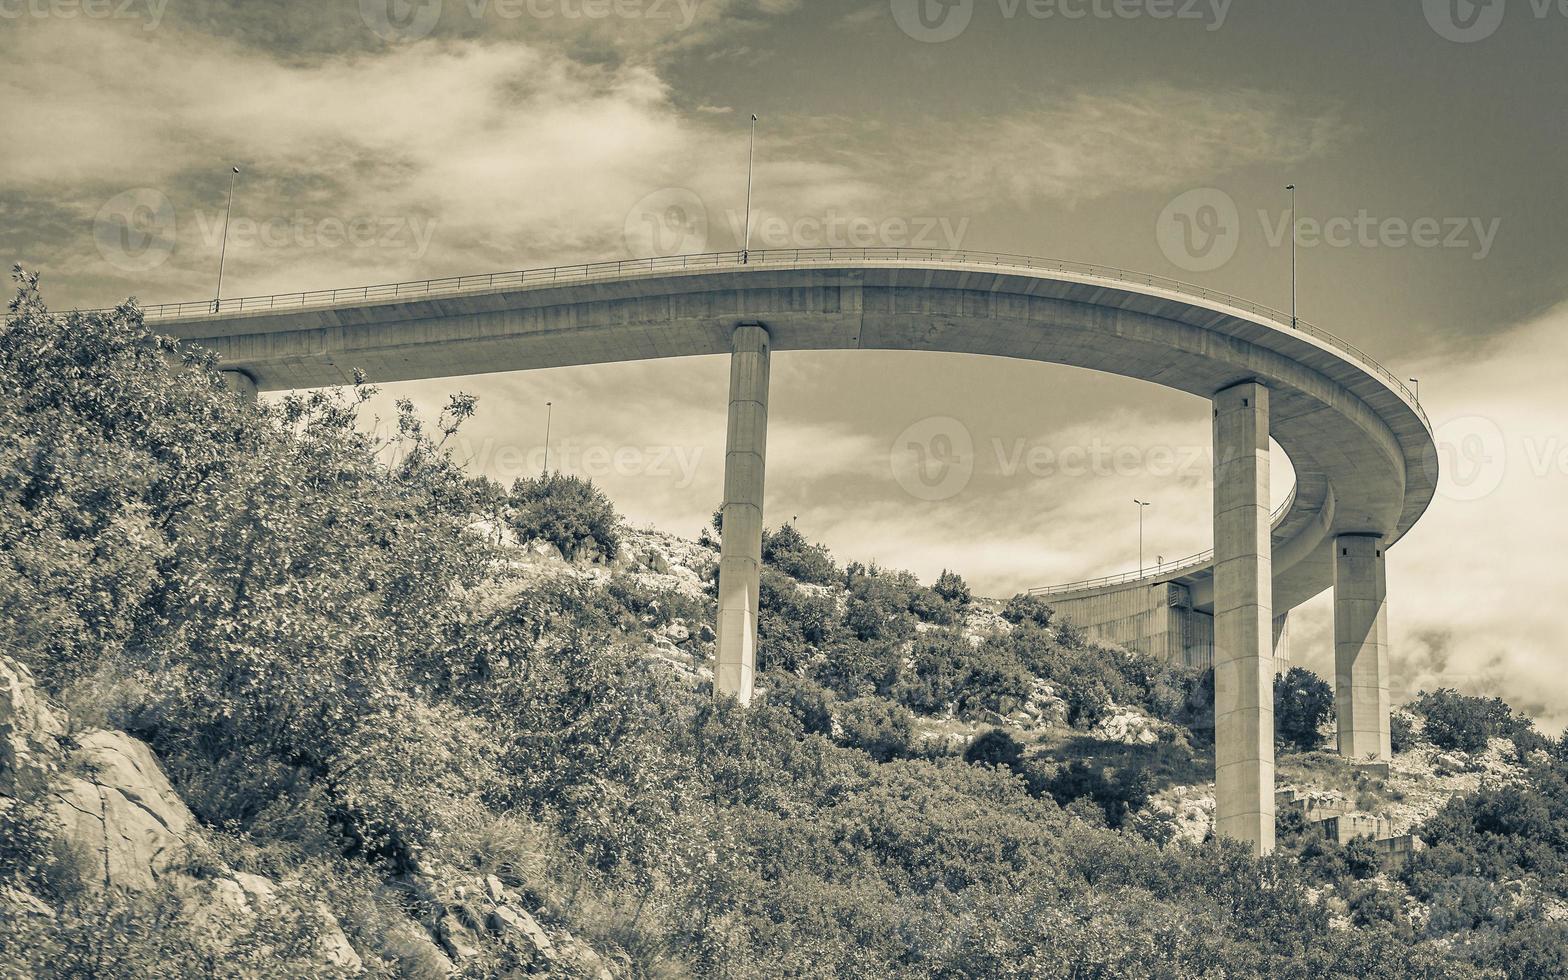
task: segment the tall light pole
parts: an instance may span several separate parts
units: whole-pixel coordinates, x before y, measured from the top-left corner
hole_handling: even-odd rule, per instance
[[[1419,404],[1420,400],[1420,379],[1412,377],[1407,380],[1414,386],[1413,393],[1415,399]]]
[[[744,235],[742,244],[741,257],[742,264],[747,264],[749,260],[749,228],[752,193],[754,153],[756,126],[758,119],[758,115],[753,112],[750,117],[751,126],[748,153],[748,161],[747,184],[744,225]]]
[[[1151,505],[1151,502],[1147,502],[1134,498],[1134,503],[1138,505],[1139,525],[1139,564],[1138,571],[1140,579],[1143,575],[1144,567],[1143,534],[1143,521],[1144,509]]]
[[[544,463],[542,477],[548,476],[549,468],[548,469],[550,440],[550,431],[553,414],[553,403],[547,400],[547,421],[544,446]]]
[[[1297,309],[1297,222],[1296,185],[1292,183],[1285,186],[1291,193],[1291,234],[1292,240],[1291,263],[1291,316],[1292,328],[1296,329],[1298,324]]]
[[[220,262],[214,308],[214,313],[219,313],[221,305],[221,292],[224,264],[226,256],[226,244],[235,186],[240,170],[237,166],[232,166],[231,182],[226,209],[225,219],[222,243],[220,247]]]

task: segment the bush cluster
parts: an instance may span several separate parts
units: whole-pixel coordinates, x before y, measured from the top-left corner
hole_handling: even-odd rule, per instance
[[[619,550],[618,519],[610,501],[590,480],[573,475],[556,472],[533,478],[523,478],[514,482],[507,497],[509,524],[523,541],[543,541],[555,545],[568,560],[586,557],[615,558]]]

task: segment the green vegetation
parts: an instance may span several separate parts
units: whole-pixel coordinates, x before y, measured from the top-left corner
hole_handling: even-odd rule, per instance
[[[1334,707],[1334,691],[1328,684],[1307,669],[1298,666],[1275,678],[1273,692],[1276,738],[1302,751],[1310,751],[1319,748],[1324,740],[1321,727],[1331,718]]]
[[[591,481],[568,474],[552,473],[538,477],[515,480],[507,498],[509,524],[522,541],[545,541],[554,545],[568,558],[597,555],[611,560],[618,554],[619,540],[615,530],[617,520],[613,505]]]
[[[647,977],[1545,976],[1560,972],[1564,935],[1537,904],[1506,902],[1508,883],[1524,879],[1560,895],[1568,852],[1568,744],[1553,743],[1525,787],[1492,787],[1452,804],[1423,830],[1435,845],[1401,877],[1434,911],[1419,929],[1364,879],[1365,854],[1342,855],[1357,930],[1338,929],[1310,865],[1288,855],[1255,861],[1232,843],[1185,844],[1135,831],[1155,783],[1193,758],[1180,740],[1201,742],[1212,699],[1208,675],[1095,648],[1033,598],[1009,602],[1010,631],[965,635],[956,575],[929,589],[907,574],[852,564],[826,588],[831,558],[780,529],[762,593],[767,696],[745,709],[657,672],[635,645],[642,628],[710,614],[707,604],[613,578],[602,588],[569,578],[515,586],[493,541],[475,529],[502,494],[458,470],[442,447],[475,408],[461,396],[429,427],[404,403],[390,444],[364,434],[366,389],[286,398],[258,410],[231,397],[206,359],[182,354],[144,329],[135,310],[51,318],[25,275],[0,344],[0,642],[81,719],[123,728],[152,743],[225,864],[305,884],[229,953],[223,969],[328,976],[294,957],[319,899],[339,911],[362,950],[385,948],[389,925],[429,908],[428,888],[493,873],[541,912]],[[211,976],[218,954],[166,895],[88,897],[72,859],[51,840],[36,799],[0,807],[0,974],[42,976]],[[977,740],[963,757],[923,745],[917,731],[947,713],[1008,712],[1043,686],[1066,702],[1084,753],[1113,701],[1189,727],[1174,744],[1116,746],[1117,764],[1053,758],[1000,732]],[[591,484],[557,476],[517,484],[505,500],[520,535],[613,556],[613,512]],[[524,976],[531,966],[505,956],[479,973]],[[40,896],[51,915],[29,912],[16,889]]]

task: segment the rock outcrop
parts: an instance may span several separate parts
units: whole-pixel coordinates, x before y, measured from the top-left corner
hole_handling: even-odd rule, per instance
[[[168,880],[179,892],[187,918],[216,937],[240,930],[277,895],[272,880],[237,870],[204,881],[184,872],[182,859],[201,833],[193,815],[174,789],[148,745],[122,732],[90,729],[70,735],[63,717],[38,690],[26,666],[0,655],[0,795],[46,800],[55,816],[54,836],[84,858],[83,885],[141,894]],[[324,965],[357,972],[363,964],[332,912],[323,905],[316,909],[321,918],[318,952]],[[42,915],[48,908],[34,896],[24,896]]]

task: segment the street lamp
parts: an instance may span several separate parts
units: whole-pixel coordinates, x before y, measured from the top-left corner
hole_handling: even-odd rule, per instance
[[[553,415],[553,403],[547,400],[547,421],[544,445],[544,463],[542,477],[547,477],[549,472],[548,465],[549,457],[550,435],[551,422]]]
[[[1413,393],[1415,399],[1419,404],[1420,398],[1420,392],[1419,388],[1420,384],[1420,379],[1412,377],[1407,380],[1414,386]]]
[[[1285,183],[1284,190],[1290,191],[1290,329],[1298,329],[1295,325],[1295,236],[1295,183]]]
[[[1152,502],[1147,502],[1134,498],[1134,503],[1138,505],[1139,525],[1139,559],[1138,574],[1141,579],[1144,569],[1143,534],[1143,521],[1144,509],[1151,505]]]
[[[221,292],[224,264],[226,256],[226,244],[235,186],[240,170],[237,166],[232,166],[231,182],[226,209],[222,243],[220,247],[220,262],[214,306],[214,314],[219,313],[221,305]]]
[[[752,192],[754,151],[756,127],[758,115],[753,112],[750,116],[751,127],[748,154],[748,165],[744,231],[741,253],[742,264],[747,264],[749,259],[749,228]]]

